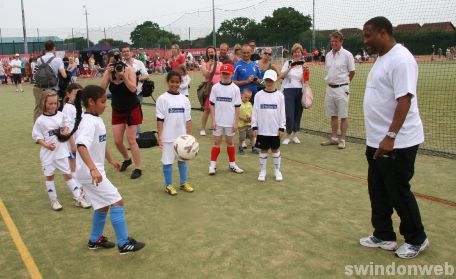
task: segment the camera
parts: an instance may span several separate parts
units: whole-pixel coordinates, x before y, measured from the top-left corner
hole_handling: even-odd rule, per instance
[[[113,56],[115,60],[115,62],[111,64],[114,68],[115,72],[123,72],[126,66],[126,65],[121,59],[121,54],[119,50],[117,49],[112,49],[114,50],[109,51]]]
[[[292,67],[298,65],[303,65],[304,63],[304,61],[300,60],[301,61],[296,61],[292,62],[290,66]]]

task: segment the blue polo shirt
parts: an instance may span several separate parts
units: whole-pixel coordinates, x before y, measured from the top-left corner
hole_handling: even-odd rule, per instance
[[[234,69],[234,74],[232,78],[232,80],[241,81],[247,80],[250,76],[256,77],[256,78],[260,79],[260,70],[258,64],[252,61],[248,63],[242,60],[240,60],[234,65],[235,71]],[[240,87],[241,94],[245,88],[251,89],[250,90],[254,93],[258,92],[257,91],[257,84],[256,84],[252,82],[246,85]]]

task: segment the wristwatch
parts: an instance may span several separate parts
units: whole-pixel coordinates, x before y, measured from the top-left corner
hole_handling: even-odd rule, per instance
[[[397,135],[397,133],[389,131],[386,135],[388,137],[392,139],[395,139]]]

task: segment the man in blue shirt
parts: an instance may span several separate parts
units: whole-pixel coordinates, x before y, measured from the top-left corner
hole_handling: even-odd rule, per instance
[[[242,59],[237,62],[234,66],[235,70],[234,69],[234,74],[232,79],[235,84],[239,87],[242,95],[243,90],[247,88],[252,91],[252,95],[251,102],[253,103],[255,93],[257,92],[257,85],[261,82],[260,77],[260,71],[257,63],[250,60],[251,56],[252,50],[249,45],[244,45],[242,48]]]

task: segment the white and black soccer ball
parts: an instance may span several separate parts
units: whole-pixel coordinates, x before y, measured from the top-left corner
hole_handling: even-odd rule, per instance
[[[185,160],[189,160],[194,158],[197,156],[199,149],[199,144],[196,140],[192,135],[182,135],[178,137],[177,137],[175,141],[174,142],[174,149],[175,153],[180,159]]]

